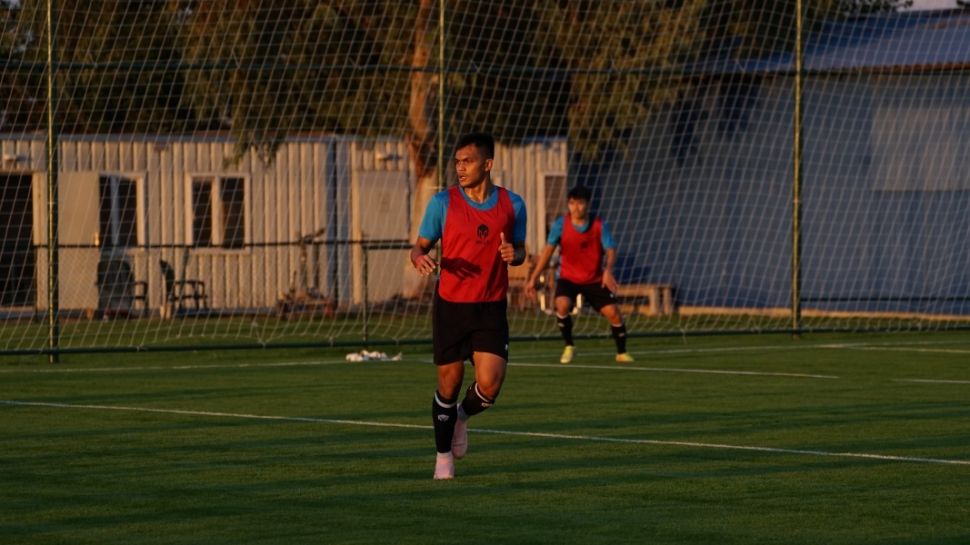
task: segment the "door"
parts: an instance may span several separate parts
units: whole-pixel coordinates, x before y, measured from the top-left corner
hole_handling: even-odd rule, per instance
[[[19,307],[34,306],[36,301],[35,280],[35,258],[32,241],[33,208],[31,187],[33,178],[28,174],[0,173],[0,234],[0,294],[0,307]]]
[[[408,216],[410,208],[407,173],[400,171],[365,171],[356,174],[352,200],[352,223],[351,228],[353,239],[361,241],[386,241],[384,248],[371,246],[366,248],[356,244],[353,249],[354,303],[362,303],[365,297],[371,303],[388,299],[403,292],[402,264],[406,262],[407,251],[396,247],[391,241],[407,242],[408,232]]]
[[[138,245],[138,185],[135,179],[117,175],[100,175],[98,181],[98,237],[100,245],[100,255],[97,269],[98,301],[99,312],[104,316],[127,314],[131,310],[134,278],[128,255],[128,250]]]

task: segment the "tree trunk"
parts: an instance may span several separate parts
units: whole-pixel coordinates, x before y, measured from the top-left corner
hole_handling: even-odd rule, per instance
[[[436,134],[434,118],[436,94],[433,89],[437,82],[437,76],[429,71],[436,30],[432,22],[436,0],[420,0],[419,10],[415,21],[409,108],[409,132],[407,139],[412,169],[416,182],[411,211],[412,222],[409,240],[416,240],[419,226],[428,202],[437,190],[436,167],[437,163]],[[403,295],[408,298],[418,298],[425,292],[429,279],[416,273],[410,263],[405,263]]]

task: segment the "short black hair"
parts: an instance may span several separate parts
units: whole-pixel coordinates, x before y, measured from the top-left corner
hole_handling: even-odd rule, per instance
[[[590,201],[591,199],[591,193],[590,189],[582,185],[577,185],[570,189],[567,195],[567,199],[572,199]]]
[[[495,141],[492,135],[484,132],[473,132],[462,135],[458,140],[455,146],[455,152],[470,145],[476,146],[482,153],[486,159],[490,159],[494,158],[495,146]]]

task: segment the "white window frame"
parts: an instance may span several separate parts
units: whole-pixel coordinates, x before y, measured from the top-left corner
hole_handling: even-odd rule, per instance
[[[539,183],[536,207],[537,211],[534,222],[537,227],[538,239],[538,248],[544,247],[548,237],[548,226],[546,225],[547,207],[547,188],[549,178],[560,177],[564,179],[564,189],[568,194],[569,188],[569,177],[566,171],[557,170],[543,171],[538,172]],[[565,213],[565,207],[557,212],[557,216]]]
[[[119,228],[117,200],[117,183],[121,180],[129,180],[135,183],[135,196],[136,206],[135,217],[136,247],[122,246],[118,247],[130,251],[144,249],[147,245],[147,240],[145,194],[145,181],[147,174],[143,172],[127,172],[103,171],[98,173],[98,185],[100,189],[100,178],[109,178],[113,186],[111,198],[111,212],[112,220],[109,226],[113,230]],[[101,245],[107,245],[106,241],[102,240]],[[114,232],[111,237],[115,237],[118,233]]]
[[[251,238],[250,226],[251,220],[251,188],[250,177],[244,174],[234,173],[192,173],[186,177],[185,186],[185,244],[195,252],[238,253],[248,251]],[[224,247],[225,237],[223,230],[223,207],[221,185],[224,179],[241,179],[243,183],[243,248],[232,248]],[[197,182],[211,182],[211,191],[210,195],[212,208],[210,220],[211,245],[196,245],[194,239],[194,226],[195,218],[193,198],[193,185]]]

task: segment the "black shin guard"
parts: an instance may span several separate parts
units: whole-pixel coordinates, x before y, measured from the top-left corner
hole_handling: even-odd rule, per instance
[[[565,317],[561,317],[557,314],[556,316],[557,320],[557,325],[559,328],[566,345],[570,346],[574,345],[572,334],[573,326],[571,315],[567,314]]]
[[[457,398],[451,399],[444,399],[436,390],[432,406],[433,424],[436,448],[437,452],[442,453],[450,452],[455,426],[457,419]]]
[[[626,353],[626,340],[627,334],[625,324],[622,323],[618,326],[611,326],[612,332],[612,336],[615,342],[618,354]]]
[[[476,383],[472,383],[467,390],[465,397],[461,404],[461,410],[467,418],[475,415],[483,411],[494,404],[495,400],[486,397],[482,395]]]

